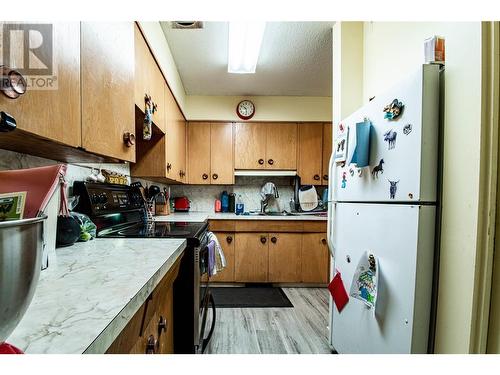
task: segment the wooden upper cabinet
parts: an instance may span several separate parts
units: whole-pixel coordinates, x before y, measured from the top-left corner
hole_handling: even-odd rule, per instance
[[[301,278],[301,240],[302,234],[298,233],[269,233],[269,282],[299,282]]]
[[[326,233],[305,233],[302,235],[301,258],[301,281],[305,283],[327,283],[329,278],[329,260],[330,256],[327,245],[326,237]]]
[[[81,74],[82,132],[82,146],[88,151],[128,161],[135,162],[135,146],[127,147],[124,142],[124,134],[129,133],[135,134],[134,83],[134,26],[132,22],[95,23],[83,22],[81,26]]]
[[[145,94],[151,96],[153,102],[157,104],[157,110],[153,116],[153,122],[163,131],[165,131],[165,102],[164,97],[166,84],[162,74],[143,36],[137,24],[134,24],[135,46],[135,99],[135,103],[144,113],[145,109]]]
[[[211,126],[210,142],[211,148],[210,156],[211,170],[211,184],[221,184],[223,185],[234,184],[234,158],[233,135],[233,128],[232,123],[212,123]]]
[[[289,170],[296,170],[297,166],[297,123],[267,123],[267,130],[266,155],[266,169]]]
[[[328,185],[329,173],[329,163],[332,151],[332,123],[323,123],[323,147],[322,170],[322,185]]]
[[[268,258],[269,250],[267,233],[235,233],[235,282],[268,282]]]
[[[16,99],[9,99],[4,94],[0,95],[0,109],[12,116],[17,120],[17,129],[70,146],[77,147],[81,145],[81,117],[80,94],[80,24],[76,21],[66,23],[52,23],[53,42],[52,46],[53,60],[53,75],[55,79],[53,89],[45,86],[38,90],[36,86],[30,86],[29,75],[27,80],[29,86],[25,94]],[[15,59],[19,56],[23,56],[22,43],[11,43],[11,60],[8,66],[23,71],[24,63]],[[3,23],[0,23],[0,44],[4,49]],[[49,85],[51,77],[42,81]],[[14,48],[19,45],[19,51]],[[44,49],[43,45],[39,48]]]
[[[187,124],[188,142],[188,160],[189,182],[191,184],[210,184],[211,172],[211,158],[210,154],[211,150],[211,124],[203,122],[191,122]]]
[[[166,85],[165,90],[166,127],[166,178],[180,182],[184,182],[188,181],[186,172],[187,168],[186,159],[186,121],[175,100],[169,88]]]
[[[301,184],[306,185],[321,185],[322,166],[323,150],[322,152],[323,140],[323,123],[299,123],[298,170],[298,174],[301,178]]]
[[[235,123],[234,129],[235,131],[235,147],[235,169],[265,169],[267,164],[266,157],[267,123]]]

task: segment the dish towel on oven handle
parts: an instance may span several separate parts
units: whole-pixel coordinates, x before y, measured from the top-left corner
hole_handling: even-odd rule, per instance
[[[220,244],[216,236],[213,232],[208,232],[208,239],[209,243],[214,242],[214,261],[211,266],[209,262],[209,275],[211,276],[215,275],[219,272],[226,267],[226,261],[224,253]],[[210,259],[210,246],[209,248],[209,261]]]

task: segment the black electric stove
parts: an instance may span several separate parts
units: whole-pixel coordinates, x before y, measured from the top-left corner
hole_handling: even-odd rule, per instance
[[[147,219],[145,203],[141,193],[137,188],[129,186],[75,181],[73,187],[73,195],[78,196],[80,200],[74,211],[86,214],[97,225],[97,238],[184,238],[188,242],[181,262],[179,274],[174,284],[174,346],[175,353],[203,353],[213,333],[215,327],[216,313],[215,304],[207,281],[203,287],[201,281],[203,275],[208,281],[208,238],[207,234],[208,224],[204,222],[155,222]],[[209,320],[211,323],[207,335],[205,329]]]

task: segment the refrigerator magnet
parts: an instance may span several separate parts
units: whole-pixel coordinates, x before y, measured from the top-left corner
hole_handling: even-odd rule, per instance
[[[410,124],[408,124],[403,127],[403,134],[406,135],[410,134],[412,130],[412,125]]]
[[[399,183],[399,179],[398,181],[394,181],[388,180],[390,184],[389,191],[390,195],[390,199],[395,199],[395,197],[397,190],[397,184]]]
[[[336,139],[335,146],[335,155],[334,159],[336,163],[342,163],[346,161],[347,155],[348,132],[348,131],[345,131],[338,135]]]
[[[346,181],[347,183],[346,176],[346,172],[343,172],[342,176],[341,187],[342,188],[346,188]]]
[[[396,144],[397,132],[391,129],[385,133],[384,134],[384,141],[388,142],[388,150],[394,149]]]
[[[384,118],[390,120],[396,120],[402,113],[404,109],[404,104],[396,98],[389,104],[384,107],[383,112],[385,113]]]
[[[378,174],[381,173],[383,174],[383,169],[384,159],[381,159],[378,164],[378,165],[373,168],[371,172],[373,178],[378,178]]]
[[[348,302],[349,301],[349,297],[345,288],[340,272],[336,269],[336,274],[328,286],[330,293],[339,313],[340,313]]]
[[[349,168],[349,172],[352,178],[353,175],[354,177],[354,170],[351,166],[351,168]]]
[[[361,257],[356,268],[350,290],[350,296],[361,301],[370,308],[375,309],[377,300],[378,289],[379,271],[378,258],[374,255],[366,251]]]

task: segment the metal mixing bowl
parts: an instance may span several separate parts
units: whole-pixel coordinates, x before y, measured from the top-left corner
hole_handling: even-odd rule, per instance
[[[35,218],[0,222],[0,343],[5,341],[15,328],[25,313],[33,297],[40,274],[43,245],[43,223],[47,216],[42,216]]]

